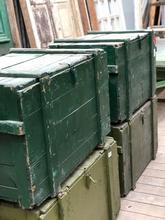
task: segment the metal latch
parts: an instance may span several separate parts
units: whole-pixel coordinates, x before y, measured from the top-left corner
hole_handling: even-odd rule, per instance
[[[77,72],[75,68],[70,66],[70,71],[72,83],[75,85],[77,84]]]
[[[89,174],[87,174],[86,177],[86,186],[89,190],[91,184],[94,183],[92,184],[96,184],[96,180],[94,180],[94,178]]]
[[[116,65],[108,65],[108,70],[109,74],[118,74],[118,66]]]

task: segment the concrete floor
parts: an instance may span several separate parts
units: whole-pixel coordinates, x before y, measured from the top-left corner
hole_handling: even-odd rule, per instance
[[[158,103],[158,137],[159,135],[158,142],[158,151],[156,159],[149,164],[138,181],[136,185],[136,189],[130,192],[127,197],[123,198],[121,202],[121,210],[117,220],[156,220],[165,219],[165,102],[163,103]]]

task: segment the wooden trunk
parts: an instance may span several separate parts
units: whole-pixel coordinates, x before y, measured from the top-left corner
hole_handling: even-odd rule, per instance
[[[0,198],[9,201],[18,203],[25,208],[30,208],[41,203],[48,197],[57,195],[61,184],[74,170],[92,151],[98,145],[104,143],[105,136],[109,133],[110,129],[109,102],[109,97],[103,94],[108,94],[108,77],[105,52],[100,50],[95,53],[76,52],[68,51],[63,54],[57,51],[39,50],[22,50],[8,54],[0,58],[0,138],[1,142],[0,155]]]
[[[111,115],[111,119],[112,123],[120,123],[130,119],[135,112],[139,108],[148,100],[155,94],[156,81],[155,66],[155,60],[153,40],[153,33],[145,31],[138,32],[134,31],[135,32],[93,32],[83,37],[71,40],[56,40],[54,44],[50,45],[50,48],[100,48],[104,49],[107,53],[107,60],[109,72],[110,103]]]
[[[152,159],[155,159],[158,144],[157,139],[158,139],[157,132],[157,100],[154,96],[153,100],[148,102],[135,113],[129,122],[124,123],[116,126],[112,126],[112,132],[111,134],[117,142],[119,146],[119,164],[120,182],[120,186],[121,196],[126,196],[130,190],[135,188],[137,180],[141,175],[148,164]]]
[[[61,192],[59,194],[57,199],[48,200],[45,204],[38,208],[30,211],[21,209],[9,204],[3,203],[0,204],[0,219],[11,220],[79,220],[110,220],[108,219],[115,220],[120,208],[119,178],[118,173],[118,163],[117,146],[112,138],[108,138],[103,149],[94,151],[88,158],[73,174],[63,185]]]

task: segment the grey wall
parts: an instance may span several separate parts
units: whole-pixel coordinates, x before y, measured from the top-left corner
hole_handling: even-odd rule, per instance
[[[126,27],[128,30],[135,29],[135,23],[134,8],[134,0],[122,0],[123,4],[123,7],[125,19]]]

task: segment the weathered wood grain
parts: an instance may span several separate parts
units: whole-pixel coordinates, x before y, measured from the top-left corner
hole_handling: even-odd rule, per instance
[[[159,143],[157,156],[155,160],[150,162],[150,163],[137,182],[135,190],[130,192],[127,197],[122,200],[121,210],[118,217],[118,220],[154,220],[165,219],[165,103],[158,103],[158,121],[159,123],[158,127],[159,138],[158,143]]]
[[[121,211],[118,217],[118,220],[159,220],[163,218],[153,217],[148,215],[136,213],[135,212]]]
[[[121,204],[121,210],[125,211],[138,213],[140,214],[147,215],[152,217],[156,217],[160,218],[165,219],[165,208],[163,207],[158,206],[149,204],[142,203],[131,201],[124,199]],[[141,220],[140,218],[139,220]]]

